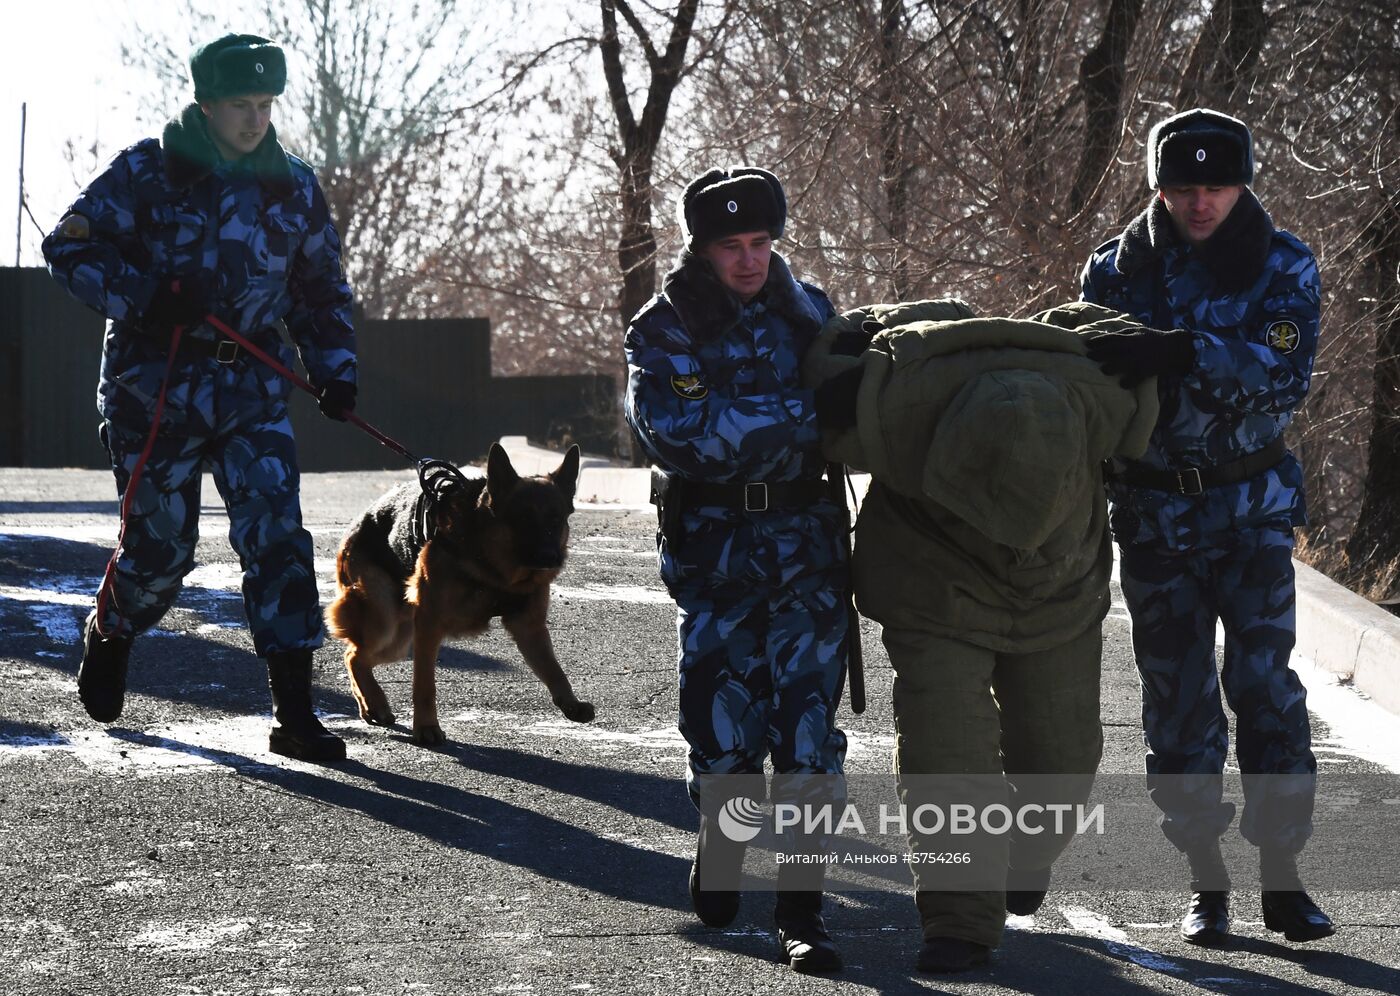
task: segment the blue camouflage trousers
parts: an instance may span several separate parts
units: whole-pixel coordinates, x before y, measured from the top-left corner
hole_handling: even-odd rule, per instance
[[[229,514],[229,541],[241,560],[245,610],[257,655],[321,646],[323,636],[311,537],[303,527],[299,499],[299,475],[291,426],[284,407],[277,413],[213,436],[158,435],[134,496],[102,628],[135,636],[155,625],[175,601],[183,580],[193,566],[197,539],[202,472],[209,468]],[[100,432],[113,466],[119,497],[124,495],[145,441],[145,434],[105,421]]]
[[[810,796],[801,775],[842,775],[847,738],[835,724],[847,653],[848,617],[840,586],[834,584],[803,593],[760,583],[748,588],[685,588],[677,590],[679,650],[679,729],[689,745],[687,787],[693,802],[703,813],[734,794],[733,784],[753,779],[724,779],[719,776],[762,775],[765,756],[770,756],[775,773],[774,786],[775,802],[844,796],[844,784],[818,778]]]
[[[1316,771],[1304,687],[1288,662],[1295,640],[1295,595],[1291,528],[1243,528],[1190,550],[1173,550],[1151,545],[1128,545],[1121,550],[1121,585],[1132,621],[1133,644],[1141,679],[1149,795],[1162,813],[1161,826],[1169,841],[1185,852],[1223,836],[1234,814],[1233,804],[1222,801],[1222,778],[1229,742],[1228,722],[1221,703],[1220,688],[1236,718],[1235,750],[1243,782],[1245,805],[1240,832],[1254,845],[1300,851],[1311,833]],[[1217,677],[1214,643],[1217,619],[1225,633],[1223,669]]]

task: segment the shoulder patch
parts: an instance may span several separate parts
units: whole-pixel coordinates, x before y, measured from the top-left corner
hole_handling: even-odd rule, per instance
[[[671,385],[675,393],[682,398],[688,400],[700,400],[708,396],[708,387],[702,383],[699,377],[695,375],[673,375],[671,379]]]
[[[78,213],[68,213],[60,222],[57,231],[61,237],[73,239],[87,239],[90,235],[90,225],[88,219]]]
[[[1270,347],[1283,353],[1290,353],[1298,347],[1300,340],[1300,335],[1298,327],[1294,322],[1286,320],[1279,320],[1271,323],[1265,330],[1265,340]]]

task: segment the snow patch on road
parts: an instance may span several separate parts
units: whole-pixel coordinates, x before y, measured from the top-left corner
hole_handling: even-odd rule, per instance
[[[575,587],[552,586],[552,597],[556,599],[570,599],[580,601],[613,601],[640,604],[671,604],[673,600],[663,589],[645,587],[637,585],[611,585],[596,583],[586,583]]]
[[[84,616],[83,610],[75,611],[72,607],[61,605],[36,605],[28,610],[28,614],[44,632],[51,642],[66,645],[77,645],[81,639],[80,621]]]
[[[523,732],[541,736],[580,741],[600,746],[614,746],[655,750],[684,750],[686,745],[678,730],[674,728],[660,728],[629,731],[608,729],[592,725],[575,723],[566,719],[542,720],[519,729]]]
[[[163,926],[150,926],[129,940],[126,946],[130,949],[154,948],[166,951],[189,952],[209,950],[217,946],[226,950],[229,941],[250,931],[253,925],[247,921],[225,921],[209,923],[182,921]]]
[[[184,587],[189,588],[200,588],[212,591],[228,591],[237,592],[241,590],[243,575],[241,568],[237,564],[216,562],[196,566],[184,579]]]
[[[116,880],[102,887],[103,891],[122,894],[140,894],[158,891],[166,887],[166,880],[155,877],[150,872],[140,869],[134,869],[129,877]]]
[[[55,577],[46,579],[46,584],[26,587],[0,585],[0,599],[54,605],[90,607],[95,593],[95,582],[90,578],[80,578]]]
[[[81,642],[81,624],[94,601],[98,579],[91,576],[43,575],[37,583],[29,586],[0,585],[0,601],[26,603],[21,611],[52,643],[74,646]],[[181,601],[185,607],[204,614],[221,614],[226,608],[234,608],[238,613],[236,619],[203,623],[195,632],[205,634],[243,626],[241,587],[243,571],[235,564],[212,563],[198,566],[185,578]],[[334,581],[330,580],[319,583],[323,595],[334,594]],[[154,636],[169,636],[178,634],[165,630],[147,633]]]
[[[1168,973],[1174,975],[1186,975],[1185,968],[1169,958],[1132,943],[1127,934],[1113,925],[1102,915],[1082,907],[1062,907],[1058,910],[1072,928],[1079,933],[1100,939],[1109,952],[1150,970]]]

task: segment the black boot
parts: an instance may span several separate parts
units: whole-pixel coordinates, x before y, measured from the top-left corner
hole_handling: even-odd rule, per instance
[[[1263,885],[1261,900],[1265,926],[1271,931],[1282,933],[1289,940],[1295,942],[1307,942],[1331,936],[1335,931],[1332,921],[1304,891],[1297,871],[1295,854],[1271,849],[1261,849],[1261,881]]]
[[[122,713],[130,650],[134,640],[129,636],[115,636],[104,638],[97,632],[96,623],[97,612],[94,608],[84,623],[83,654],[77,678],[79,697],[90,717],[100,722],[109,723],[116,720]]]
[[[989,962],[992,947],[986,944],[957,937],[926,933],[917,957],[916,967],[919,972],[943,974],[967,971]],[[937,929],[938,910],[931,905],[935,894],[927,891],[915,891],[915,901],[924,930]]]
[[[1229,879],[1217,839],[1205,846],[1186,852],[1192,875],[1192,897],[1180,928],[1181,937],[1188,943],[1203,946],[1218,946],[1224,943],[1229,934],[1228,900],[1229,894]]]
[[[270,732],[269,747],[273,753],[311,762],[326,762],[344,760],[346,756],[345,742],[327,731],[315,715],[311,700],[312,650],[304,649],[269,654],[267,659],[275,725]]]
[[[944,974],[967,971],[988,961],[991,949],[986,945],[959,938],[940,936],[924,938],[915,966],[920,972]]]
[[[775,907],[774,918],[783,955],[792,969],[803,974],[815,974],[837,972],[843,968],[842,959],[826,928],[821,914],[822,891],[783,891],[783,869],[779,869],[779,891]]]
[[[689,888],[694,911],[699,919],[709,927],[723,927],[728,925],[737,917],[740,901],[739,885],[746,846],[725,836],[715,819],[702,814],[695,858],[689,875]],[[706,869],[703,884],[701,878],[702,861]]]
[[[1015,869],[1008,869],[1005,902],[1005,908],[1008,913],[1019,916],[1027,916],[1033,914],[1041,907],[1047,894],[1051,876],[1051,868],[1023,871]]]

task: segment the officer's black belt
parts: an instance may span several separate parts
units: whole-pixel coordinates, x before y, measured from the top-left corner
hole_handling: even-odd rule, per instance
[[[1190,467],[1177,470],[1162,470],[1140,467],[1115,468],[1105,464],[1105,476],[1107,482],[1185,495],[1200,495],[1205,489],[1238,483],[1249,479],[1273,467],[1287,455],[1287,446],[1281,435],[1261,449],[1234,461],[1210,467]]]
[[[231,364],[244,360],[252,354],[233,340],[221,337],[212,340],[193,336],[187,332],[180,340],[177,352],[183,357],[195,356],[214,359],[223,364]],[[171,333],[169,329],[155,329],[142,326],[134,326],[138,332],[163,349],[167,349]],[[265,350],[272,351],[275,347],[276,338],[269,342],[259,341],[258,336],[248,335],[249,340]]]
[[[721,483],[686,480],[682,481],[678,493],[679,502],[686,508],[714,506],[738,509],[748,512],[779,511],[798,511],[808,509],[827,497],[827,483],[822,479],[780,482]]]

